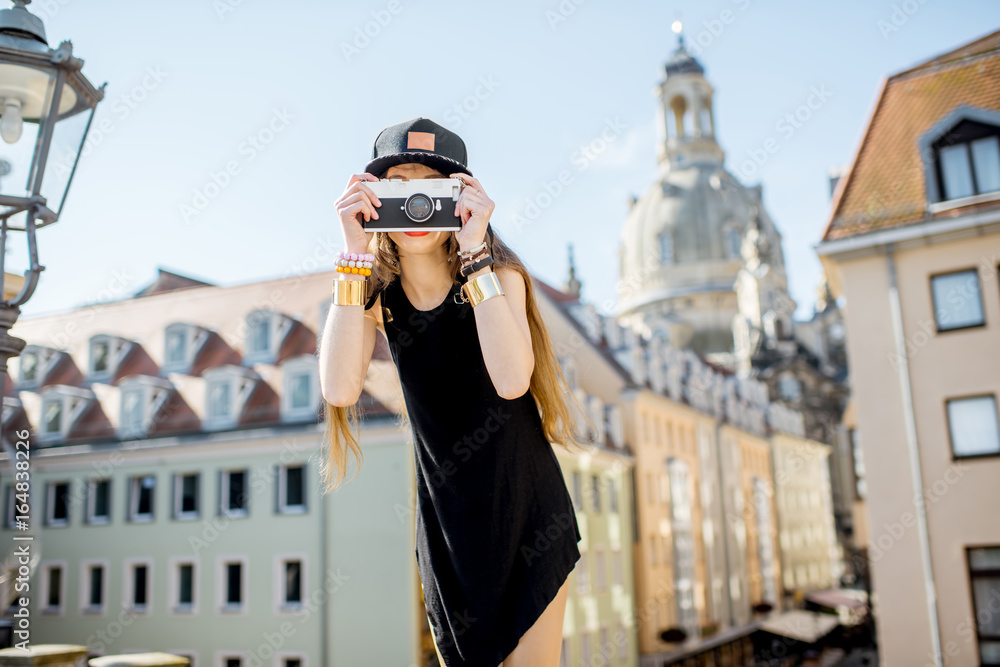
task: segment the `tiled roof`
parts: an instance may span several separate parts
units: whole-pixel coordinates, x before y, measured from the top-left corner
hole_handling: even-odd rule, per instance
[[[919,154],[919,138],[951,111],[962,104],[1000,112],[1000,30],[889,77],[885,80],[849,172],[841,180],[834,196],[833,211],[823,236],[824,242],[955,214],[955,210],[933,216],[928,213],[923,163]]]

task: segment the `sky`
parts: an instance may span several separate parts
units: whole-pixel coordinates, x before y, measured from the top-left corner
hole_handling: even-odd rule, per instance
[[[630,0],[510,0],[502,3],[383,0],[271,2],[260,0],[174,0],[168,3],[127,0],[34,0],[28,8],[44,20],[51,47],[70,39],[90,81],[108,84],[59,222],[38,231],[39,260],[46,268],[22,318],[127,298],[154,280],[160,268],[225,287],[330,269],[344,241],[334,205],[352,173],[362,171],[380,129],[421,115],[458,132],[469,149],[469,166],[496,205],[490,222],[535,276],[558,287],[566,280],[570,242],[584,298],[607,315],[616,311],[617,252],[631,194],[642,194],[656,179],[656,87],[677,41],[670,24],[681,19],[687,41],[713,87],[716,137],[725,153],[725,167],[746,185],[763,184],[764,205],[781,232],[790,288],[801,318],[811,314],[822,270],[814,249],[830,216],[828,171],[852,160],[884,77],[1000,28],[1000,2],[986,0],[842,0],[836,3],[748,0],[645,2]],[[791,135],[778,124],[819,89],[823,99]],[[10,234],[6,270],[20,274],[28,266],[24,234]],[[751,161],[773,137],[778,149]]]

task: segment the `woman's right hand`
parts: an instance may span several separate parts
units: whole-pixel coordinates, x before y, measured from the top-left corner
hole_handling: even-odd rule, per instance
[[[376,207],[381,205],[380,200],[363,181],[378,181],[377,177],[368,172],[352,175],[345,190],[335,204],[341,222],[343,235],[347,252],[360,254],[368,252],[369,241],[374,237],[375,232],[366,232],[362,225],[362,220],[367,221],[378,218]]]

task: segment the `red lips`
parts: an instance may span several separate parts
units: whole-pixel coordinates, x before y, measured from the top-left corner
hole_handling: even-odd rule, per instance
[[[410,232],[408,231],[403,233],[407,234],[405,235],[412,236],[422,236],[427,234],[430,233],[426,231],[418,232]]]

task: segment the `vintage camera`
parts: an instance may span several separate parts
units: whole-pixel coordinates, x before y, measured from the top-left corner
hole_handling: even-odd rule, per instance
[[[386,179],[365,183],[378,197],[382,205],[375,207],[380,219],[361,220],[365,232],[414,231],[460,231],[462,227],[461,218],[454,215],[455,205],[465,184],[461,179],[449,179]]]

